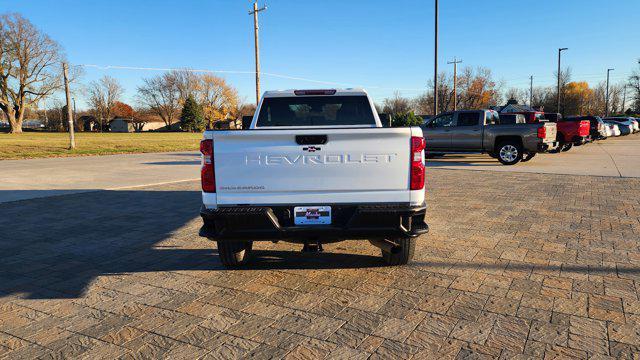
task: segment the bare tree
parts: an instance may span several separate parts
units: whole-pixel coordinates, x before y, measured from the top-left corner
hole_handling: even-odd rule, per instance
[[[0,14],[0,108],[7,118],[11,128],[11,133],[21,133],[25,110],[61,87],[60,74],[60,65],[62,58],[60,46],[19,14]]]
[[[505,96],[508,100],[512,99],[517,101],[518,104],[527,104],[529,101],[529,91],[524,89],[514,88],[510,88],[506,91]]]
[[[627,83],[627,87],[630,91],[632,100],[633,98],[632,107],[636,113],[640,113],[640,64],[638,68],[638,69],[633,72],[629,78]],[[640,59],[639,62],[640,63]]]
[[[117,80],[108,76],[105,76],[98,81],[93,81],[89,86],[88,91],[89,97],[88,101],[93,110],[95,117],[99,120],[101,133],[103,130],[104,124],[111,120],[114,105],[119,100],[124,90]]]
[[[411,104],[409,99],[401,96],[400,92],[395,91],[393,97],[384,99],[383,104],[384,104],[383,108],[383,112],[392,115],[394,115],[411,111]]]
[[[165,75],[173,80],[172,81],[175,85],[178,92],[178,96],[180,104],[183,105],[186,99],[190,95],[196,97],[196,93],[201,90],[201,82],[202,76],[193,72],[188,69],[184,69],[180,70],[171,70]]]
[[[136,108],[133,112],[131,122],[134,128],[135,132],[142,132],[146,124],[152,119],[155,114],[153,111],[147,108]]]
[[[169,129],[178,117],[181,104],[180,101],[180,90],[175,78],[170,72],[165,74],[143,80],[143,85],[138,88],[138,98],[141,104],[152,111],[160,117]]]

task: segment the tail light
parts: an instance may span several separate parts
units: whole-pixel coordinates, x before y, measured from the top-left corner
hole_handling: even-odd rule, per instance
[[[543,125],[537,129],[537,137],[541,139],[545,139],[546,137],[546,126]]]
[[[215,176],[214,161],[213,144],[213,140],[209,139],[200,141],[200,151],[202,155],[201,180],[202,189],[204,192],[215,193],[216,191]]]
[[[590,122],[588,121],[581,121],[579,127],[579,136],[584,137],[588,136],[590,132]]]
[[[426,146],[425,140],[423,137],[419,137],[413,136],[411,139],[411,153],[410,182],[410,190],[420,190],[424,188],[425,178],[425,168],[424,163],[423,152]]]

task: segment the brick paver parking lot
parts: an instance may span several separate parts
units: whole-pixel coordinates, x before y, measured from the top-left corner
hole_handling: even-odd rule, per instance
[[[326,245],[324,254],[299,253],[300,245],[257,243],[254,262],[243,270],[224,270],[218,261],[214,243],[197,236],[199,199],[197,182],[131,190],[94,192],[0,204],[0,358],[289,358],[293,359],[354,358],[635,358],[640,350],[640,179],[634,179],[430,169],[428,175],[428,220],[432,233],[420,239],[413,264],[401,267],[384,267],[378,250],[363,240]]]

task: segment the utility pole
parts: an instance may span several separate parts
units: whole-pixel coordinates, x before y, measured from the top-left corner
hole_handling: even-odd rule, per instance
[[[530,78],[530,93],[529,106],[532,107],[532,99],[533,83],[533,75],[531,75]]]
[[[258,13],[267,9],[265,5],[261,8],[258,8],[257,1],[253,2],[253,10],[248,12],[249,15],[253,15],[254,21],[254,34],[255,56],[255,67],[256,89],[256,105],[258,105],[260,98],[260,72],[259,49],[259,32],[258,17]]]
[[[567,50],[569,48],[559,48],[558,51],[558,60],[557,81],[557,112],[560,113],[560,91],[561,71],[561,53],[563,50]]]
[[[434,103],[433,116],[435,117],[438,113],[438,78],[437,80],[438,74],[438,0],[434,0],[435,2],[435,30],[434,53]]]
[[[457,65],[458,63],[462,63],[462,60],[457,60],[455,56],[453,61],[446,62],[448,63],[446,64],[453,64],[454,68],[453,89],[453,110],[456,111],[457,109]]]
[[[73,112],[74,120],[75,120],[77,116],[76,105],[75,97],[72,97],[73,105]]]
[[[616,69],[610,68],[608,69],[607,70],[606,91],[605,106],[605,117],[609,116],[608,115],[609,107],[609,72]]]
[[[71,98],[69,85],[68,72],[68,64],[63,62],[63,72],[65,88],[66,99],[67,113],[69,132],[70,140],[69,149],[75,149],[74,123],[74,116],[73,111],[71,107]]]

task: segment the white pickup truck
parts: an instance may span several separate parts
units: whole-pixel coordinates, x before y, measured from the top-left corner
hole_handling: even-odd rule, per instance
[[[383,128],[372,101],[363,89],[265,91],[248,130],[206,131],[200,147],[202,155],[202,200],[201,215],[204,222],[199,235],[216,241],[221,262],[227,267],[237,267],[248,261],[254,240],[302,242],[306,251],[322,251],[322,244],[350,239],[366,239],[379,248],[386,263],[392,265],[406,264],[413,256],[416,238],[428,232],[425,216],[425,178],[424,155],[425,142],[420,127]]]

